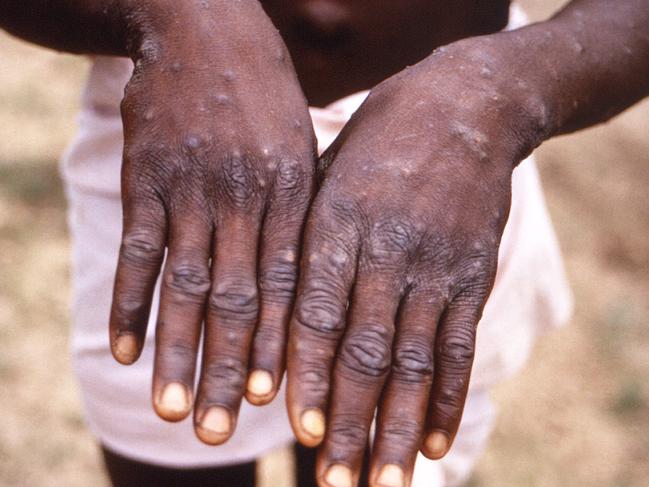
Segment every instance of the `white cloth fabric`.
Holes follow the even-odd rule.
[[[285,411],[283,390],[272,404],[258,408],[243,404],[235,435],[227,444],[217,447],[206,446],[195,438],[190,420],[175,424],[165,423],[154,414],[149,400],[154,346],[155,311],[151,318],[143,354],[135,365],[126,368],[113,361],[108,348],[107,326],[114,273],[121,232],[120,172],[123,137],[119,108],[124,86],[130,76],[133,64],[127,59],[100,57],[95,59],[83,97],[78,134],[63,158],[62,169],[69,201],[69,223],[73,244],[73,329],[71,345],[75,370],[81,385],[87,421],[99,440],[118,453],[144,462],[182,468],[222,465],[248,461],[294,440]],[[476,358],[469,396],[460,433],[452,452],[439,463],[419,458],[415,475],[415,487],[453,485],[465,478],[483,447],[493,424],[494,414],[487,392],[491,385],[513,374],[524,364],[536,336],[543,331],[565,322],[571,314],[571,298],[563,271],[559,249],[547,211],[534,161],[530,157],[514,171],[512,208],[500,249],[500,263],[495,286],[479,327]],[[324,109],[312,108],[311,112],[321,151],[327,147],[367,94],[360,93],[341,100]],[[513,11],[512,26],[520,26],[523,20],[520,11]],[[152,309],[157,310],[157,291]]]

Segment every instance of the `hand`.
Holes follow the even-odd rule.
[[[110,338],[113,354],[120,363],[129,364],[137,360],[143,344],[153,291],[167,249],[162,279],[153,382],[153,404],[158,414],[169,422],[183,419],[192,411],[196,362],[203,321],[204,327],[203,362],[194,410],[195,429],[200,439],[211,444],[224,443],[233,432],[243,393],[254,405],[267,403],[276,395],[283,373],[287,325],[294,292],[303,219],[312,196],[316,155],[315,140],[306,103],[284,44],[256,0],[235,2],[211,2],[209,7],[189,7],[200,2],[176,3],[172,15],[143,21],[146,33],[136,57],[136,66],[122,105],[125,141],[122,181],[124,225],[110,321]]]
[[[377,86],[321,160],[325,177],[307,220],[301,276],[290,331],[288,363],[288,405],[291,422],[299,442],[309,446],[321,444],[316,471],[320,484],[339,487],[356,485],[373,415],[378,406],[377,426],[371,460],[370,485],[408,485],[418,449],[434,460],[446,454],[460,424],[474,354],[476,326],[494,281],[499,243],[509,213],[511,173],[516,164],[537,144],[545,129],[541,105],[526,94],[506,68],[505,53],[486,40],[470,40],[437,51],[426,60]]]

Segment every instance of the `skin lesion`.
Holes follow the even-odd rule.
[[[221,280],[213,287],[209,300],[209,309],[222,320],[246,323],[254,323],[258,315],[258,292],[255,283],[238,282],[231,280]]]

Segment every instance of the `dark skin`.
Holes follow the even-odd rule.
[[[111,346],[121,363],[132,363],[140,353],[154,285],[166,246],[170,252],[164,271],[153,386],[154,406],[163,419],[180,420],[194,410],[197,435],[207,443],[220,444],[231,436],[243,394],[254,404],[265,404],[275,396],[288,358],[288,410],[296,436],[304,445],[320,446],[317,476],[322,486],[347,487],[356,483],[372,417],[378,406],[377,433],[371,460],[370,485],[408,485],[418,449],[433,460],[445,456],[457,431],[468,387],[478,322],[494,281],[498,247],[509,209],[511,174],[517,164],[544,140],[607,120],[649,93],[649,0],[575,0],[551,20],[509,33],[495,33],[505,25],[508,2],[418,0],[410,10],[389,0],[262,2],[280,31],[296,66],[294,71],[281,39],[256,1],[225,2],[109,1],[0,2],[0,25],[20,36],[62,50],[132,56],[137,66],[123,104],[126,146],[123,176],[125,227],[111,318]],[[309,210],[316,186],[314,142],[302,89],[311,104],[321,105],[366,87],[371,94],[318,164],[319,189]],[[194,403],[192,387],[201,322],[205,320],[205,364]]]

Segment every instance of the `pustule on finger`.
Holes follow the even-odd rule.
[[[123,334],[118,334],[113,343],[112,347],[113,355],[118,362],[124,365],[131,365],[138,359],[140,347],[139,341],[136,335],[132,333],[121,333]]]
[[[189,390],[184,384],[177,382],[172,382],[164,386],[156,398],[154,403],[155,409],[158,415],[165,420],[174,422],[182,420],[188,415],[191,410],[192,404],[191,394]]]
[[[283,258],[285,262],[290,263],[295,263],[296,261],[296,252],[293,250],[286,250],[283,254]]]
[[[235,71],[231,69],[226,69],[223,73],[223,78],[228,82],[234,82],[237,78]]]
[[[212,406],[205,411],[200,420],[196,425],[195,430],[199,439],[205,443],[212,445],[218,445],[223,443],[228,440],[232,433],[233,427],[233,421],[231,412],[227,408],[220,406]]]
[[[194,132],[188,132],[185,136],[182,141],[182,145],[184,150],[191,154],[195,154],[207,145],[208,145],[210,141],[210,137],[200,132],[196,131]]]
[[[257,405],[266,404],[274,395],[275,390],[273,377],[268,371],[262,370],[255,370],[249,375],[246,388],[246,397],[250,403]]]

